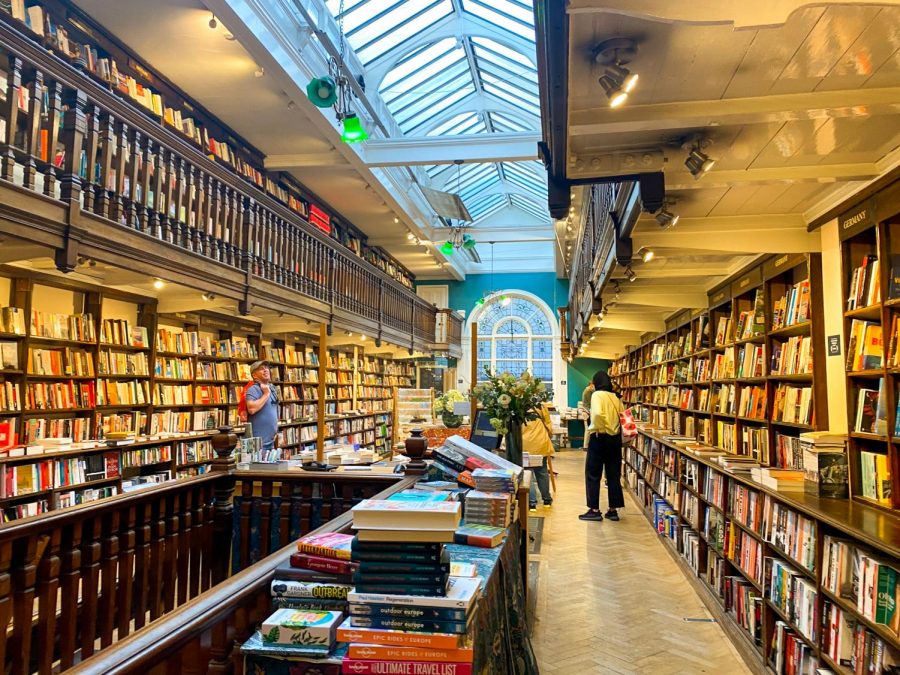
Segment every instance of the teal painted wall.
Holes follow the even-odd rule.
[[[611,362],[605,359],[587,358],[576,358],[572,363],[568,365],[568,405],[571,407],[577,407],[583,391],[598,370],[608,371]]]
[[[491,275],[481,274],[471,274],[463,281],[452,280],[438,281],[422,281],[416,285],[448,285],[449,305],[450,309],[464,311],[467,318],[475,307],[475,302],[490,290],[521,290],[531,293],[545,301],[555,314],[557,308],[568,305],[568,280],[556,278],[555,273],[527,273],[516,273],[494,274],[492,283]],[[567,368],[568,406],[576,407],[584,388],[598,369],[607,370],[611,362],[602,359],[576,358]]]

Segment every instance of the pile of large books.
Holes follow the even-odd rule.
[[[495,527],[506,527],[510,524],[511,496],[508,492],[483,492],[479,490],[473,490],[466,495],[465,504],[465,520],[467,524],[485,525]]]
[[[337,639],[349,644],[343,667],[345,673],[428,673],[435,663],[441,663],[441,672],[450,675],[470,674],[473,654],[470,635],[482,578],[473,576],[451,576],[451,562],[443,544],[452,542],[460,520],[460,503],[420,498],[401,493],[388,500],[365,500],[353,508],[353,527],[357,531],[351,547],[351,561],[358,565],[353,577],[354,587],[348,595],[349,615],[338,628]]]

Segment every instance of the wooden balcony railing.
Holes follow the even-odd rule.
[[[66,670],[124,640],[133,632],[156,625],[163,617],[176,614],[190,601],[193,608],[215,588],[217,598],[232,596],[234,587],[222,585],[232,571],[240,571],[319,526],[333,521],[361,501],[404,479],[400,476],[369,476],[299,472],[292,474],[234,472],[231,445],[220,446],[211,473],[17,521],[0,526],[0,665],[10,674],[43,673]],[[253,595],[266,585],[261,581],[251,589],[238,582],[241,593],[229,600],[230,611],[219,601],[211,603],[215,616],[203,618],[224,649],[227,622],[255,622],[256,613],[244,611],[259,600]],[[160,663],[170,654],[156,654]]]
[[[463,319],[455,310],[445,309],[439,309],[436,316],[435,335],[435,343],[439,345],[446,345],[457,346],[461,345],[463,325]]]
[[[318,231],[294,211],[240,177],[230,166],[206,156],[200,147],[162,123],[161,119],[111,92],[106,84],[44,49],[8,25],[0,21],[0,62],[6,60],[7,82],[0,84],[0,113],[6,126],[0,141],[0,180],[43,197],[43,208],[19,207],[32,215],[31,230],[20,227],[11,233],[18,237],[40,239],[53,225],[38,220],[61,218],[62,242],[56,253],[57,266],[64,271],[75,270],[80,248],[96,244],[95,223],[113,227],[118,246],[140,252],[161,245],[206,265],[207,276],[222,279],[223,287],[242,299],[242,311],[251,311],[246,296],[264,281],[277,286],[265,296],[288,297],[294,292],[314,302],[320,314],[330,320],[336,315],[362,317],[383,330],[421,344],[433,341],[435,309],[406,287]],[[175,264],[158,254],[157,265]]]

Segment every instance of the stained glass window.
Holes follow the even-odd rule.
[[[495,373],[508,372],[518,376],[527,371],[552,384],[553,374],[553,333],[550,320],[539,306],[525,298],[512,296],[505,304],[499,295],[489,301],[477,318],[478,328],[478,339],[476,355],[478,362],[478,381],[485,380],[484,369],[486,365]]]

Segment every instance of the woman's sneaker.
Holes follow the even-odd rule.
[[[603,521],[603,515],[598,511],[593,510],[589,510],[577,517],[581,520],[590,521]]]
[[[618,514],[616,510],[612,509],[605,514],[605,517],[609,520],[615,521],[619,521],[620,519]]]

